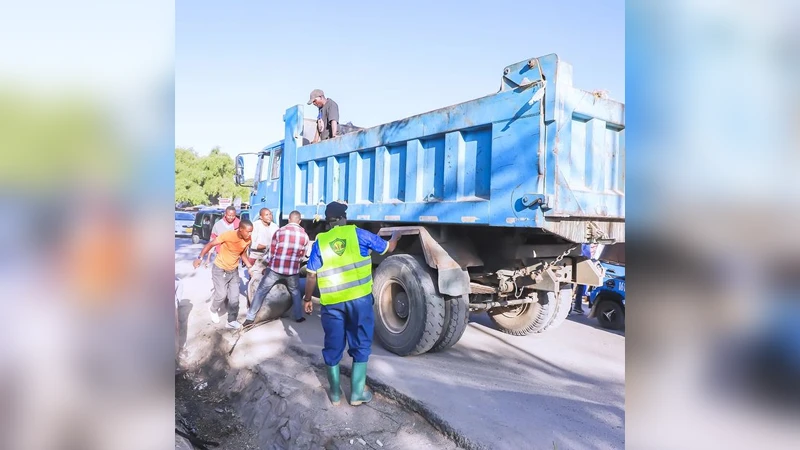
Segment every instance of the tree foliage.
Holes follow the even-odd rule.
[[[201,157],[191,148],[185,148],[177,147],[175,151],[175,201],[179,203],[187,203],[191,205],[210,205],[217,204],[220,197],[241,198],[244,203],[249,201],[249,188],[236,186],[234,182],[234,171],[235,167],[233,159],[216,147],[212,149],[209,155]]]

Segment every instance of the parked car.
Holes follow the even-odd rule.
[[[596,318],[601,326],[608,329],[619,330],[625,327],[625,293],[626,289],[625,282],[624,266],[618,266],[604,263],[603,265],[606,269],[606,276],[603,281],[602,285],[594,288],[589,295],[589,301],[590,309],[589,318]]]
[[[182,211],[175,211],[175,237],[184,236],[192,236],[193,226],[195,222],[195,216],[192,212]]]

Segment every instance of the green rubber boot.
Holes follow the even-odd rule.
[[[363,403],[369,402],[372,398],[372,393],[366,386],[367,362],[354,362],[352,366],[351,385],[350,404],[353,406],[357,406]]]
[[[338,364],[334,366],[326,366],[327,370],[327,378],[329,383],[329,387],[326,391],[330,401],[335,406],[340,405],[340,396],[341,392],[340,385],[340,373],[339,366]]]

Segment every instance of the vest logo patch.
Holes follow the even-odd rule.
[[[342,238],[337,238],[330,243],[330,246],[333,252],[337,254],[338,256],[342,256],[346,249],[346,240],[340,239]]]

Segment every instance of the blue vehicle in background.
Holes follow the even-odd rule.
[[[589,318],[597,318],[599,323],[603,328],[615,330],[621,330],[625,324],[625,294],[626,290],[625,279],[625,267],[606,263],[600,263],[605,269],[606,276],[601,286],[595,287],[591,292],[589,296],[589,303],[590,309]]]

